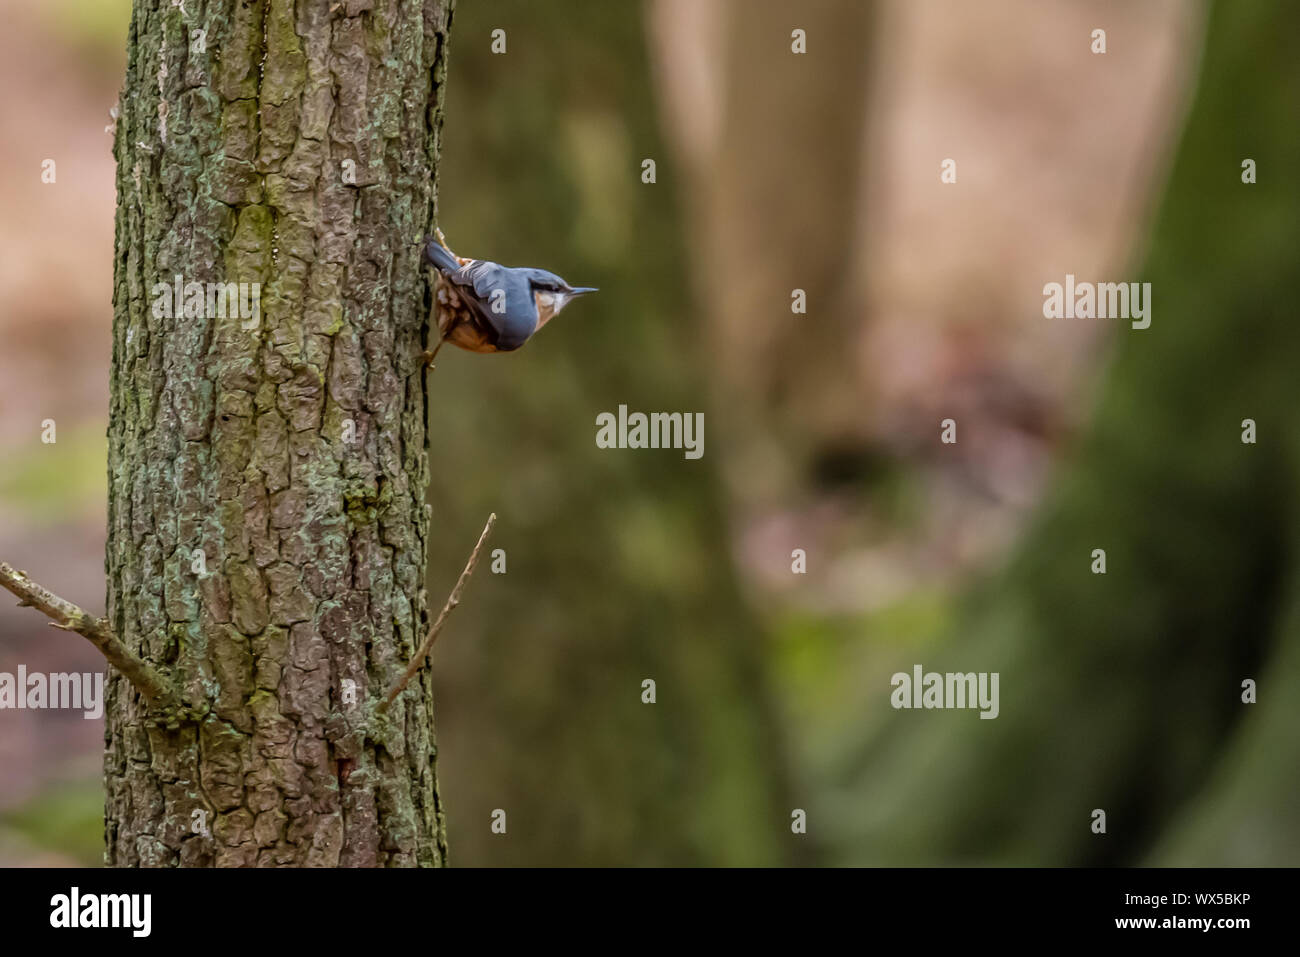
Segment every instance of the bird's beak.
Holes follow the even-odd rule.
[[[599,291],[597,287],[575,287],[567,290],[567,297],[572,298],[594,292]]]

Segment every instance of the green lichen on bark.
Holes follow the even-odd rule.
[[[111,679],[106,735],[106,862],[113,866],[440,865],[447,855],[437,791],[428,675],[397,702],[381,742],[363,731],[367,703],[382,696],[412,654],[429,617],[423,585],[428,534],[426,397],[417,359],[427,335],[417,243],[432,220],[451,0],[295,3],[290,0],[136,0],[128,42],[128,67],[117,130],[118,193],[109,451],[108,620],[116,635],[181,689],[183,707],[151,711],[120,675]],[[155,283],[261,283],[260,319],[154,316]],[[356,702],[344,703],[346,683],[355,682]]]

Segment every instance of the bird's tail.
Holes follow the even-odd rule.
[[[431,237],[426,240],[424,248],[424,259],[444,273],[451,273],[460,269],[461,265],[454,255],[443,246],[435,239]]]

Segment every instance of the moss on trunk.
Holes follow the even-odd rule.
[[[451,0],[294,3],[290,0],[136,0],[129,38],[128,66],[117,129],[118,194],[109,452],[108,619],[122,640],[181,686],[190,714],[159,720],[119,675],[110,681],[106,739],[106,862],[114,866],[344,865],[436,865],[446,861],[427,673],[398,700],[384,729],[367,734],[362,717],[399,674],[427,624],[424,572],[428,537],[425,389],[417,358],[426,336],[425,286],[417,245],[432,220]],[[261,292],[258,320],[155,310],[156,283],[257,283]]]

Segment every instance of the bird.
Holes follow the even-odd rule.
[[[458,257],[448,247],[439,229],[435,236],[424,238],[423,261],[437,270],[436,301],[439,341],[433,351],[424,353],[425,364],[430,366],[444,343],[448,342],[464,350],[479,353],[510,352],[519,349],[541,328],[576,298],[597,291],[596,287],[574,287],[556,274],[537,268],[503,266],[495,262]]]

